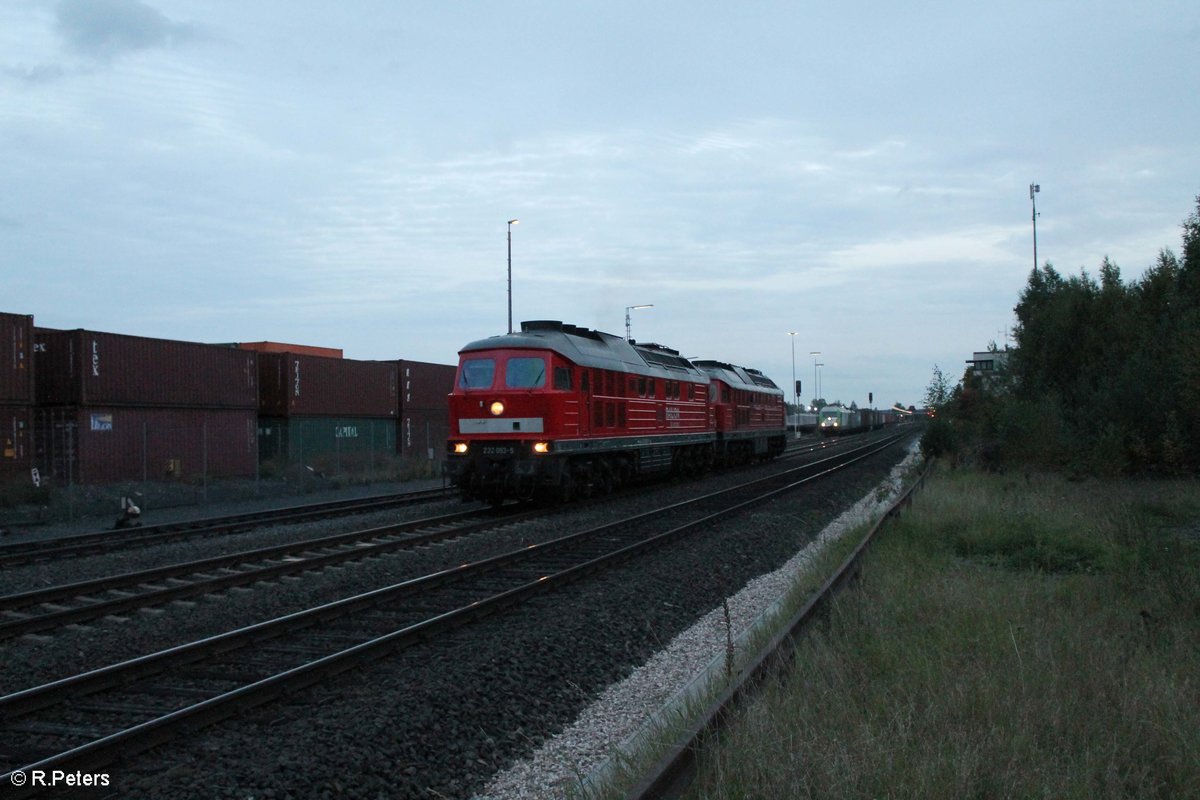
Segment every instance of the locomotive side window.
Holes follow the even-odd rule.
[[[553,373],[553,388],[557,390],[571,390],[571,373],[569,368],[555,365]]]
[[[510,388],[540,388],[544,386],[546,381],[545,363],[542,358],[519,357],[509,359],[506,366],[505,375],[505,387]]]
[[[459,380],[459,387],[466,389],[486,389],[492,386],[495,373],[495,359],[477,359],[465,360],[462,365]]]

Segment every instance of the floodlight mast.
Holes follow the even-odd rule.
[[[1034,269],[1036,270],[1038,266],[1037,247],[1037,235],[1036,222],[1039,215],[1036,209],[1036,200],[1035,195],[1040,192],[1040,185],[1032,182],[1029,187],[1029,194],[1032,204],[1033,243],[1033,253]]]
[[[639,304],[625,307],[625,314],[626,340],[631,342],[631,316],[630,311],[638,309],[646,309],[653,308],[654,304]]]
[[[507,281],[508,313],[508,334],[513,333],[512,310],[512,226],[519,223],[519,219],[511,219],[507,221],[508,231],[507,237],[508,241],[508,258]]]

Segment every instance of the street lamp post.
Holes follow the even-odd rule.
[[[819,351],[810,351],[810,355],[813,356],[814,364],[814,380],[812,388],[816,393],[814,396],[816,400],[820,398],[820,393],[818,383],[818,373],[817,368],[818,366],[816,356],[818,356],[822,353]]]
[[[821,387],[821,376],[818,368],[817,375],[817,394],[819,399],[823,399]],[[817,363],[814,367],[820,368],[826,365],[823,363]]]
[[[1040,193],[1040,185],[1032,182],[1029,187],[1029,194],[1032,204],[1033,242],[1033,251],[1034,269],[1036,270],[1038,266],[1037,248],[1036,222],[1038,215],[1036,208],[1036,193]]]
[[[638,309],[644,309],[653,308],[654,304],[642,304],[625,307],[625,314],[626,340],[631,342],[631,316],[630,311]]]
[[[507,281],[508,309],[508,334],[513,333],[512,300],[512,226],[519,223],[519,219],[511,219],[507,221],[508,231],[508,258]]]
[[[793,401],[793,406],[796,408],[794,413],[798,413],[798,393],[796,389],[795,348],[795,337],[798,332],[794,331],[788,331],[791,343],[792,375]]]

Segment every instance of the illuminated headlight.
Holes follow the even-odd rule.
[[[468,443],[464,442],[455,442],[453,448],[454,453],[462,455],[468,453]]]
[[[550,452],[550,443],[546,442],[537,442],[533,444],[532,449],[534,453],[543,454]]]
[[[495,416],[499,416],[504,413],[505,408],[504,404],[500,401],[496,401],[491,404],[490,409],[491,413]]]

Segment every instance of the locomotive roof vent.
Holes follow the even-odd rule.
[[[521,322],[522,333],[539,332],[559,332],[570,335],[598,340],[602,340],[600,333],[596,331],[555,320],[533,320]]]
[[[660,344],[654,343],[635,342],[636,347],[665,352],[677,356],[679,355],[679,351]]]
[[[532,320],[530,321],[522,321],[521,326],[522,332],[543,331],[559,331],[563,330],[563,322],[556,320]]]

